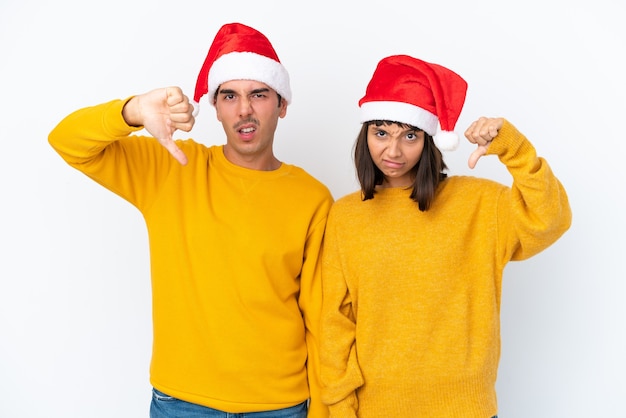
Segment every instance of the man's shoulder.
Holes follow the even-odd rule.
[[[289,164],[285,165],[289,168],[289,173],[296,180],[300,182],[308,187],[315,188],[321,192],[330,194],[330,190],[326,185],[313,175],[307,171],[303,168],[295,165]]]

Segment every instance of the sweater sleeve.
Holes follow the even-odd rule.
[[[358,403],[356,390],[365,383],[358,363],[356,349],[356,320],[353,309],[352,298],[340,265],[339,242],[335,227],[335,221],[331,211],[327,227],[323,250],[322,274],[323,282],[322,336],[321,355],[321,375],[323,386],[322,399],[329,407],[330,416],[334,418],[357,417]]]
[[[567,195],[563,186],[553,173],[545,159],[538,157],[535,149],[528,139],[506,120],[488,149],[488,154],[495,154],[506,167],[513,178],[512,187],[505,192],[499,205],[498,222],[501,234],[505,230],[506,252],[503,256],[506,260],[523,260],[537,254],[551,245],[568,230],[571,224],[572,214]]]
[[[319,361],[320,351],[320,320],[322,304],[321,259],[321,249],[328,210],[333,202],[331,196],[318,211],[319,216],[323,215],[323,219],[316,217],[312,232],[307,239],[304,263],[302,268],[299,304],[303,314],[305,326],[307,351],[307,373],[310,395],[310,403],[307,418],[328,418],[328,407],[322,403],[321,396],[320,367]]]
[[[131,135],[143,127],[130,127],[122,117],[122,108],[129,99],[113,101],[75,111],[63,119],[50,133],[48,139],[49,143],[65,162],[138,207],[145,206],[157,183],[165,177],[172,164],[167,152],[153,137]]]

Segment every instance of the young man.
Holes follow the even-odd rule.
[[[272,150],[278,119],[284,117],[291,98],[289,77],[267,37],[256,30],[238,23],[224,25],[217,34],[198,77],[194,101],[208,95],[226,134],[226,144],[208,147],[191,140],[172,140],[175,130],[190,131],[194,123],[194,106],[177,86],[159,89],[124,100],[117,100],[73,112],[50,133],[49,142],[66,162],[136,206],[144,216],[149,233],[153,296],[154,340],[150,377],[154,389],[150,415],[154,418],[181,416],[225,416],[229,413],[242,413],[251,417],[307,417],[326,417],[328,412],[319,399],[317,333],[321,306],[320,251],[327,215],[333,199],[328,189],[302,169],[279,161]],[[151,136],[132,135],[143,127]]]

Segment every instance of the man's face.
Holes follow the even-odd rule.
[[[250,80],[234,80],[223,83],[218,90],[215,104],[217,119],[221,122],[227,137],[225,152],[231,162],[241,165],[241,161],[248,161],[261,160],[273,157],[273,140],[279,117],[283,118],[286,114],[287,104],[283,99],[279,105],[277,93],[264,83]]]

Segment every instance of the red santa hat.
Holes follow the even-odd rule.
[[[408,124],[424,130],[428,134],[434,137],[435,145],[441,150],[454,150],[458,146],[459,138],[454,129],[461,112],[465,99],[467,87],[466,81],[453,71],[439,65],[430,63],[405,55],[397,55],[384,58],[379,63],[367,87],[365,96],[359,101],[361,122],[376,120],[386,120]],[[440,130],[436,130],[439,124]]]
[[[255,29],[240,23],[224,24],[217,33],[211,45],[206,58],[198,76],[194,96],[195,105],[197,110],[200,99],[207,94],[211,103],[216,90],[222,83],[233,80],[255,80],[266,84],[277,92],[290,104],[292,99],[288,72],[281,63],[276,52],[267,37]]]

